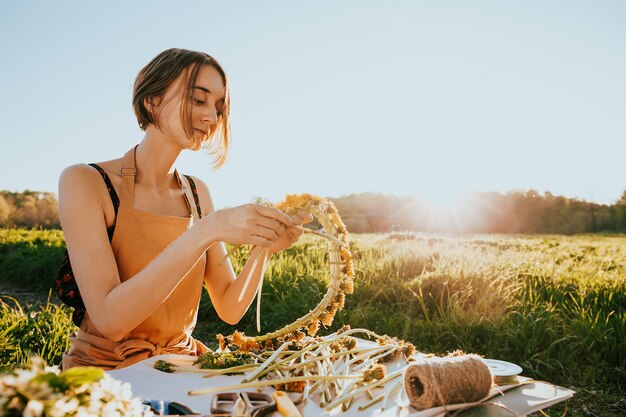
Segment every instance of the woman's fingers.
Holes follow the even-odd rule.
[[[312,222],[314,218],[312,214],[304,210],[299,210],[298,213],[300,220],[299,224],[303,224]]]
[[[285,226],[291,226],[294,224],[302,224],[311,222],[314,218],[312,214],[307,211],[303,210],[299,210],[296,215],[289,215],[275,208],[256,204],[257,205],[253,205],[257,213],[266,218],[272,219],[280,223]],[[265,223],[264,226],[269,227]]]
[[[308,212],[303,210],[299,210],[297,214],[293,215],[291,215],[291,218],[293,222],[293,224],[300,225],[313,221],[313,216],[312,214]]]
[[[303,231],[297,228],[293,227],[289,229],[289,235],[293,243],[294,243],[299,240],[299,239],[303,233]]]
[[[272,243],[273,242],[264,237],[257,235],[251,235],[250,240],[250,244],[258,246],[267,247],[271,245]]]
[[[275,231],[272,229],[262,226],[258,226],[253,230],[252,234],[260,236],[268,240],[273,242],[277,240],[281,236],[282,232],[280,234]]]
[[[290,216],[275,208],[257,204],[253,205],[257,213],[265,217],[273,219],[280,222],[286,226],[290,226],[293,224],[293,220]]]
[[[258,225],[271,230],[275,232],[277,235],[281,235],[285,231],[285,227],[283,224],[276,220],[270,218],[264,217],[260,217],[257,221],[257,225]]]
[[[302,231],[294,226],[313,221],[313,217],[308,211],[300,210],[295,215],[289,215],[275,208],[256,204],[251,204],[237,208],[238,219],[233,226],[237,225],[236,229],[239,236],[233,238],[234,241],[267,247],[282,239],[284,243],[295,243],[302,236]]]

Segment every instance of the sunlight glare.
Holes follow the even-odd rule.
[[[447,190],[438,190],[424,198],[425,212],[421,215],[425,215],[427,219],[427,227],[432,230],[452,232],[463,232],[472,230],[477,223],[480,217],[478,208],[469,195],[464,193]]]

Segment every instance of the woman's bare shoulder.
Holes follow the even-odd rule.
[[[62,171],[59,180],[59,193],[70,187],[82,187],[91,185],[96,177],[97,173],[94,168],[84,163],[78,163],[67,167]]]
[[[62,171],[59,180],[59,192],[61,192],[63,188],[81,186],[93,187],[94,183],[102,181],[102,176],[95,168],[86,163],[78,163],[67,167]],[[117,175],[121,161],[121,158],[107,161],[97,162],[95,164],[104,170],[111,181],[116,185]]]
[[[61,173],[58,184],[58,195],[60,215],[63,217],[63,212],[69,211],[74,212],[77,207],[89,207],[93,208],[97,206],[103,211],[107,220],[107,224],[114,220],[114,210],[105,185],[101,174],[93,167],[85,163],[79,163],[66,167]],[[106,171],[115,189],[119,189],[118,181],[114,173],[114,161],[107,161],[96,163]]]

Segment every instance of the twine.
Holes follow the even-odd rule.
[[[503,404],[487,401],[492,399],[500,395],[504,395],[504,393],[508,391],[519,387],[523,385],[532,384],[540,381],[537,381],[532,379],[528,379],[521,382],[516,378],[518,382],[512,385],[508,385],[504,387],[495,386],[495,394],[493,391],[490,396],[485,398],[480,401],[473,403],[468,403],[463,406],[450,415],[452,417],[465,410],[478,406],[491,406],[500,408],[515,417],[523,417],[514,412],[513,410]],[[539,412],[546,415],[541,409]]]
[[[423,410],[434,407],[455,404],[475,402],[485,398],[489,394],[492,383],[492,377],[488,367],[478,355],[467,355],[423,358],[420,362],[409,364],[406,368],[404,374],[404,386],[411,405],[418,410]]]

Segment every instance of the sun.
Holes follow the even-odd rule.
[[[480,218],[480,207],[470,194],[443,192],[436,192],[423,199],[423,204],[424,210],[421,214],[423,223],[427,229],[432,231],[455,232],[469,232],[473,230]]]
[[[431,209],[444,212],[447,211],[453,211],[457,209],[462,205],[462,201],[464,197],[459,193],[454,193],[442,191],[437,190],[437,191],[432,192],[424,198],[425,202],[429,205]]]

